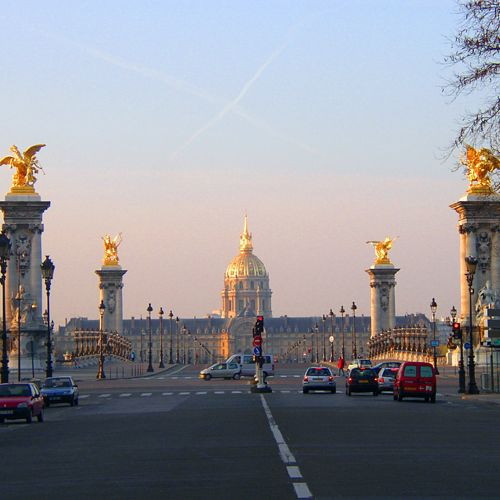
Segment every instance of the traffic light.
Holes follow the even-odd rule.
[[[460,323],[458,322],[453,322],[452,326],[453,338],[458,339],[462,338],[461,337],[461,332]]]
[[[262,335],[264,327],[264,317],[262,316],[257,316],[257,318],[255,324],[253,335],[254,337]]]

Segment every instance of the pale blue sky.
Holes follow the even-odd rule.
[[[93,273],[102,259],[102,234],[124,232],[120,260],[126,270],[124,294],[126,316],[144,314],[148,301],[183,316],[202,315],[219,307],[224,269],[237,250],[245,209],[254,238],[254,250],[269,270],[275,315],[321,314],[356,300],[363,314],[369,314],[369,285],[365,270],[373,261],[373,252],[364,241],[398,235],[392,255],[398,268],[397,313],[426,311],[433,295],[445,314],[454,303],[458,307],[458,238],[455,214],[448,208],[467,188],[461,173],[450,171],[454,161],[441,162],[441,152],[452,140],[461,111],[476,104],[472,99],[451,103],[440,91],[448,70],[440,64],[458,24],[455,1],[127,1],[23,2],[2,0],[0,14],[3,28],[0,48],[1,156],[13,142],[21,148],[44,141],[48,146],[38,156],[47,174],[36,184],[41,197],[53,201],[45,220],[44,251],[52,256],[57,267],[53,290],[56,319],[80,315],[95,317],[98,301],[97,278]],[[8,190],[11,175],[6,171],[0,174],[0,189]]]

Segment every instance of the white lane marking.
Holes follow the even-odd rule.
[[[289,449],[274,419],[265,399],[261,393],[261,401],[269,423],[272,432],[276,442],[278,445],[281,457],[284,463],[287,464],[295,463],[296,461],[293,455]]]
[[[302,478],[302,476],[300,472],[299,467],[295,466],[287,466],[287,470],[288,474],[291,479],[297,479]]]
[[[131,395],[131,393],[123,393],[118,397],[130,397]]]
[[[289,393],[292,391],[288,390],[280,390],[280,393],[286,394],[284,393]]]
[[[177,394],[182,395],[188,395],[191,393],[189,392],[180,392]]]
[[[289,376],[285,375],[280,375],[280,378],[286,378]]]
[[[338,393],[342,393],[343,395],[344,391],[338,390],[337,390]]]
[[[157,377],[158,380],[164,380],[164,377]]]
[[[294,378],[299,378],[302,376],[298,375],[293,375]]]
[[[306,483],[293,483],[293,486],[295,490],[297,497],[297,498],[304,499],[313,498],[313,496],[308,487]]]
[[[149,392],[150,393],[141,393],[141,395],[139,396],[144,397],[149,397],[153,394]]]
[[[242,391],[232,390],[234,391],[231,391],[232,394],[242,394]]]
[[[82,394],[84,395],[79,395],[79,399],[85,399],[89,397],[89,395],[87,394]]]
[[[164,396],[173,395],[173,392],[165,392],[161,394]]]
[[[225,391],[214,391],[214,394],[225,394]]]
[[[102,394],[97,397],[101,398],[107,398],[111,396],[111,394],[107,393],[109,394]]]
[[[191,379],[194,377],[189,376],[185,376],[184,379]]]
[[[180,377],[171,377],[171,379],[176,380]]]
[[[196,395],[205,395],[208,393],[205,391],[200,391],[196,392]]]

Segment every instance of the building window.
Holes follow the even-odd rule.
[[[251,281],[250,283],[250,287],[253,291],[254,287],[254,281]]]
[[[240,288],[238,289],[243,289],[243,284],[240,280],[238,287]]]
[[[250,301],[251,308],[254,312],[255,310],[255,300],[251,299],[253,300]]]
[[[265,311],[266,307],[265,300],[262,300],[262,310]]]
[[[239,300],[238,303],[238,308],[240,311],[244,308],[244,304],[243,300]]]

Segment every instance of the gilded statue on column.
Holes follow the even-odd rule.
[[[35,193],[34,186],[37,179],[36,175],[39,171],[43,171],[38,162],[36,155],[46,144],[38,144],[27,148],[22,154],[17,147],[14,145],[9,149],[15,154],[6,156],[0,160],[0,166],[7,165],[15,169],[11,189],[11,193]]]
[[[122,240],[121,232],[112,239],[108,233],[102,238],[104,242],[104,254],[103,265],[108,266],[115,266],[119,265],[119,261],[117,249]]]
[[[467,144],[466,155],[466,159],[461,161],[467,168],[467,175],[469,182],[469,186],[468,193],[475,194],[482,194],[487,195],[495,193],[491,181],[490,174],[500,168],[500,161],[488,148],[482,148],[478,150],[468,145]]]
[[[391,248],[393,243],[396,238],[387,237],[382,241],[367,241],[366,243],[372,244],[375,250],[376,259],[375,260],[375,264],[392,264],[388,256],[388,253]]]

